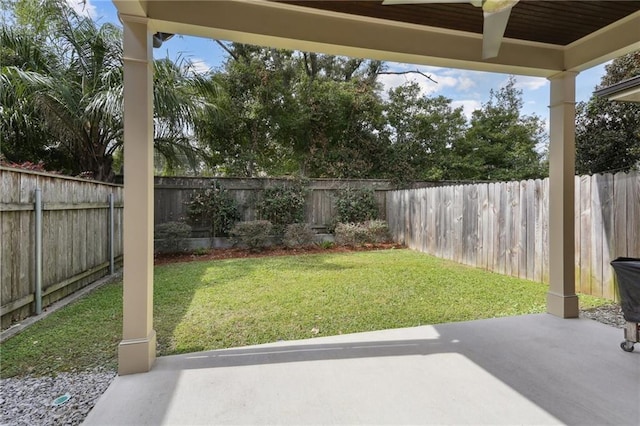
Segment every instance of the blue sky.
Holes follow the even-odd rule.
[[[419,70],[432,77],[438,84],[432,82],[419,75],[382,75],[379,80],[389,89],[410,80],[418,81],[425,95],[442,95],[452,99],[454,106],[463,106],[466,115],[470,116],[471,112],[487,101],[491,89],[499,89],[507,80],[509,76],[504,74],[481,72],[404,64],[388,63],[390,70]],[[180,56],[190,59],[198,69],[204,70],[220,67],[225,55],[224,51],[212,40],[185,36],[175,36],[153,52],[156,58],[169,57],[173,59]],[[543,78],[516,76],[517,86],[523,90],[523,114],[537,114],[546,120],[548,116],[549,90],[549,82]],[[83,8],[82,0],[66,0],[80,12],[88,14],[100,22],[115,22],[119,24],[116,9],[111,0],[88,0]],[[604,64],[579,73],[577,78],[576,97],[578,101],[588,100],[604,73]]]

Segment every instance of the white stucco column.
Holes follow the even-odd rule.
[[[123,339],[118,350],[118,372],[122,375],[149,371],[156,357],[156,338],[153,326],[153,161],[153,78],[152,34],[145,18],[121,15],[124,37],[124,227]]]
[[[578,317],[578,299],[575,293],[574,224],[574,184],[575,162],[575,80],[577,72],[564,72],[550,77],[550,136],[549,159],[550,176],[549,203],[549,267],[550,287],[547,296],[547,311],[552,314],[564,318]]]

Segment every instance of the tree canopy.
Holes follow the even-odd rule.
[[[123,141],[123,104],[122,29],[110,23],[98,25],[90,18],[78,15],[62,0],[21,0],[13,3],[16,20],[11,26],[4,22],[0,28],[1,47],[0,52],[0,130],[2,134],[2,155],[13,162],[44,160],[49,168],[71,174],[87,173],[99,180],[113,180],[113,156],[121,149]],[[201,104],[197,96],[204,90],[212,88],[186,67],[168,60],[161,60],[154,63],[155,147],[169,167],[180,161],[193,160],[195,148],[188,136],[192,118]]]
[[[576,130],[576,173],[581,174],[590,174],[608,172],[628,171],[640,168],[640,103],[616,102],[593,95],[588,102],[582,102],[577,105]],[[605,67],[606,72],[597,88],[602,88],[640,74],[640,50],[617,58]]]
[[[454,148],[453,164],[453,176],[457,179],[488,180],[521,180],[543,176],[546,172],[542,153],[546,151],[546,134],[543,120],[536,115],[526,116],[521,115],[522,102],[522,91],[515,88],[515,80],[512,76],[505,86],[497,90],[491,90],[489,101],[480,109],[473,112],[469,128],[460,144]]]
[[[492,91],[489,101],[469,119],[444,96],[424,96],[416,83],[408,83],[385,92],[379,76],[389,72],[384,62],[215,41],[228,53],[220,69],[199,74],[187,59],[161,59],[154,62],[154,137],[157,171],[166,174],[207,174],[245,177],[290,175],[337,178],[387,178],[399,183],[417,180],[506,180],[545,176],[546,135],[541,117],[522,115],[522,92],[516,89],[513,77],[503,88]],[[6,0],[1,3],[15,15],[14,23],[2,20],[0,58],[0,158],[10,162],[43,161],[47,168],[75,175],[86,172],[103,181],[112,179],[122,160],[123,126],[122,29],[110,23],[99,24],[74,12],[63,0]]]

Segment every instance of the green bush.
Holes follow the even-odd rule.
[[[187,213],[190,220],[194,224],[210,226],[212,237],[228,236],[229,232],[236,222],[240,221],[240,215],[236,200],[215,180],[209,188],[199,190],[194,193],[191,199],[187,204]]]
[[[162,248],[169,251],[176,252],[180,250],[180,246],[183,241],[191,235],[191,226],[183,222],[179,222],[171,221],[155,226],[154,238],[163,240]]]
[[[367,242],[367,231],[363,224],[349,223],[337,223],[335,230],[335,241],[337,245],[356,246],[361,245]]]
[[[264,190],[262,200],[256,206],[259,215],[261,219],[270,221],[275,226],[281,225],[284,232],[284,226],[294,223],[300,223],[304,221],[304,211],[307,191],[306,184],[300,180],[291,180],[290,182],[277,185]]]
[[[362,189],[352,188],[346,188],[339,191],[337,195],[335,205],[337,213],[335,218],[329,227],[335,229],[335,225],[339,223],[362,223],[366,221],[373,220],[378,218],[378,207],[373,189],[360,188]]]
[[[384,221],[377,220],[360,223],[340,223],[336,226],[335,233],[335,240],[338,245],[356,246],[370,243],[371,244],[386,242],[390,240],[387,224]]]
[[[264,220],[239,222],[234,225],[230,232],[235,244],[241,243],[253,251],[260,250],[268,246],[272,231],[272,226],[271,222]]]
[[[290,248],[301,246],[308,246],[313,244],[314,242],[315,233],[309,224],[303,223],[294,223],[287,226],[284,234],[283,241],[284,245]]]
[[[386,221],[378,220],[373,220],[364,223],[367,229],[367,233],[370,240],[369,242],[376,243],[383,243],[391,241],[391,236]]]

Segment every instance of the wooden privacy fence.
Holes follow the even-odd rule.
[[[287,179],[265,178],[203,178],[181,177],[155,177],[155,200],[155,225],[172,221],[187,220],[187,204],[196,190],[209,187],[215,181],[228,191],[238,204],[242,219],[246,221],[258,219],[258,214],[255,208],[256,203],[262,199],[262,193],[264,189],[287,182]],[[385,193],[394,187],[388,180],[351,180],[313,179],[308,182],[308,193],[305,211],[305,221],[315,228],[321,229],[327,226],[335,214],[335,194],[341,189],[347,187],[373,189],[378,203],[380,217],[384,220],[386,212],[386,200]],[[207,230],[203,229],[194,229],[193,236],[204,237]]]
[[[549,283],[548,216],[549,179],[536,180],[439,187],[413,190],[391,191],[387,193],[387,216],[390,230],[395,240],[410,247],[439,257],[509,275]],[[615,300],[614,273],[608,262],[620,256],[640,257],[640,172],[575,177],[575,227],[576,291]]]
[[[114,262],[122,260],[122,222],[123,190],[121,186],[106,184],[54,175],[0,167],[0,310],[3,329],[48,305],[113,271]],[[41,211],[37,208],[36,195],[39,191],[41,199]]]

